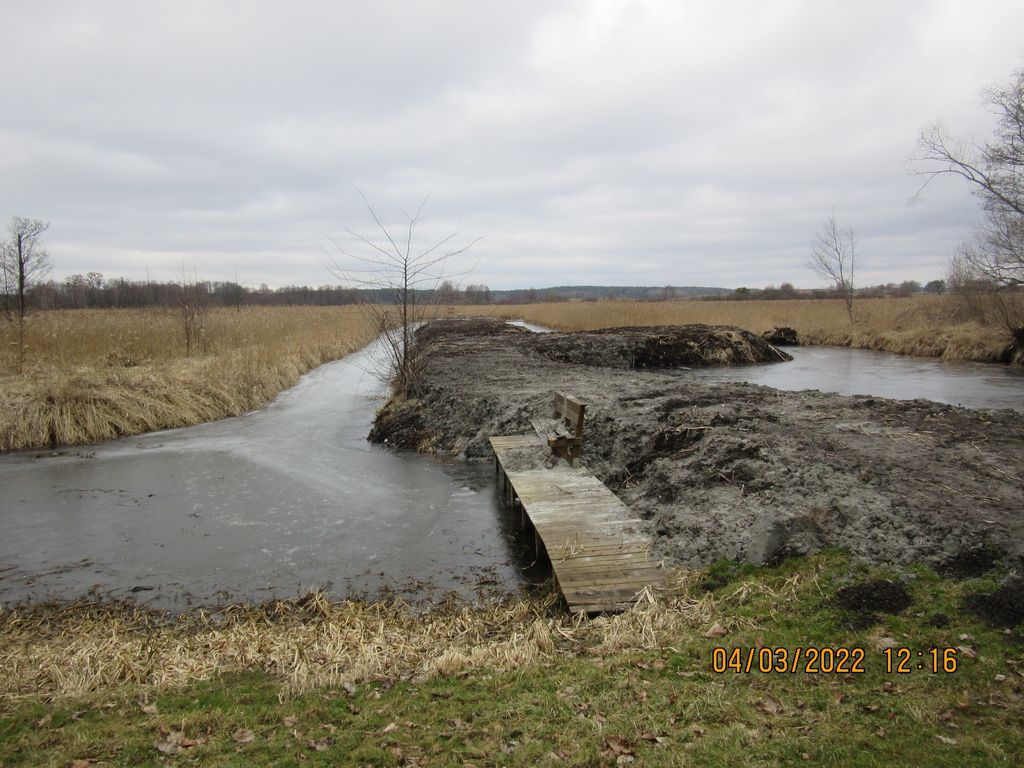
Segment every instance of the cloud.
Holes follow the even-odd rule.
[[[48,244],[58,275],[95,270],[114,276],[174,278],[184,265],[211,279],[318,284],[333,280],[321,263],[329,239],[368,225],[357,188],[389,218],[430,196],[423,233],[429,239],[458,229],[468,238],[487,236],[463,265],[480,261],[471,279],[497,288],[571,283],[749,285],[815,282],[803,265],[811,236],[831,210],[861,238],[865,280],[872,281],[937,278],[952,250],[979,218],[969,191],[951,182],[936,184],[917,205],[907,205],[919,185],[905,167],[921,127],[942,116],[956,132],[983,136],[992,126],[977,93],[1022,65],[1016,31],[1024,26],[1024,7],[1008,2],[843,3],[763,2],[598,2],[487,4],[465,2],[297,2],[14,3],[5,8],[8,47],[0,83],[0,214],[51,218]]]

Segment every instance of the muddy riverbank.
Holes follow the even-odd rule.
[[[378,417],[371,438],[389,444],[480,459],[489,457],[488,435],[530,432],[529,418],[548,415],[552,389],[569,391],[589,403],[583,460],[650,528],[658,554],[675,563],[693,567],[722,558],[761,563],[838,546],[869,562],[903,567],[920,561],[951,573],[979,572],[996,562],[1013,566],[1024,565],[1024,414],[1007,411],[965,409],[921,400],[899,401],[807,391],[785,392],[751,384],[701,381],[636,365],[633,350],[650,348],[635,328],[626,333],[535,335],[493,320],[446,320],[429,328],[423,385],[413,400],[387,407]],[[650,331],[664,338],[665,328]]]

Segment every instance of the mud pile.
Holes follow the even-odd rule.
[[[771,346],[767,341],[744,330],[725,326],[685,325],[680,326],[631,327],[606,329],[585,332],[533,335],[526,343],[526,347],[553,361],[606,367],[635,369],[726,366],[789,361],[791,356]]]
[[[981,550],[987,553],[984,563],[1024,566],[1024,418],[1012,411],[970,410],[924,401],[898,401],[808,392],[785,392],[743,383],[704,383],[680,371],[642,370],[622,365],[619,350],[641,348],[642,328],[620,333],[558,334],[583,338],[550,341],[496,321],[479,319],[428,325],[424,380],[412,400],[383,409],[373,430],[376,441],[477,459],[491,458],[487,436],[531,432],[529,418],[550,416],[552,390],[565,390],[588,403],[582,461],[643,520],[654,537],[658,554],[677,564],[697,566],[723,558],[759,563],[838,546],[871,563],[904,566],[918,561],[949,570]],[[560,362],[551,355],[581,359],[593,339],[591,362]],[[653,338],[665,338],[664,329],[653,329]]]

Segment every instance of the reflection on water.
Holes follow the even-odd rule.
[[[381,404],[381,384],[367,372],[368,351],[317,369],[264,410],[233,419],[121,440],[58,455],[27,453],[0,457],[0,487],[4,488],[0,524],[0,601],[80,597],[94,588],[100,595],[131,596],[156,606],[174,607],[232,599],[255,600],[299,594],[315,586],[327,586],[337,596],[372,593],[383,587],[410,588],[422,581],[439,592],[452,589],[468,593],[481,580],[512,590],[524,582],[517,523],[498,508],[492,467],[454,463],[446,465],[418,455],[390,451],[365,442],[375,408]]]
[[[860,394],[896,399],[925,399],[973,408],[1009,408],[1024,411],[1024,369],[1000,365],[946,362],[843,347],[786,347],[795,360],[785,363],[741,367],[687,370],[684,374],[711,381],[744,381],[786,390],[803,390],[812,389],[849,395]]]

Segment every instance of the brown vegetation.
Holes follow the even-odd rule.
[[[1013,339],[1004,325],[962,319],[957,296],[914,296],[905,298],[862,299],[857,302],[851,326],[843,300],[711,301],[688,300],[659,302],[611,301],[512,305],[460,308],[460,312],[491,315],[509,319],[519,319],[559,330],[574,331],[611,327],[691,324],[734,325],[758,334],[777,326],[795,327],[804,343],[847,346],[926,357],[987,362],[997,361]]]
[[[26,361],[23,373],[17,374],[16,328],[9,324],[0,325],[0,450],[87,443],[164,428],[184,426],[238,414],[260,407],[312,368],[358,349],[374,337],[374,326],[356,307],[248,308],[242,311],[211,310],[204,320],[208,336],[206,355],[188,356],[180,315],[173,310],[75,310],[41,313],[32,317],[26,327]]]
[[[61,697],[113,691],[126,684],[152,689],[173,687],[241,671],[264,671],[280,681],[285,694],[296,695],[315,688],[338,687],[384,678],[455,676],[477,669],[514,671],[555,655],[557,643],[564,652],[598,656],[622,650],[664,647],[682,632],[691,632],[713,620],[730,621],[717,611],[714,596],[704,593],[690,594],[695,575],[681,573],[659,595],[649,592],[633,611],[588,622],[554,610],[556,596],[496,602],[478,608],[456,601],[422,616],[404,603],[332,601],[318,591],[302,598],[250,608],[237,605],[215,619],[201,612],[166,617],[127,604],[44,606],[0,612],[0,701],[40,695]]]

